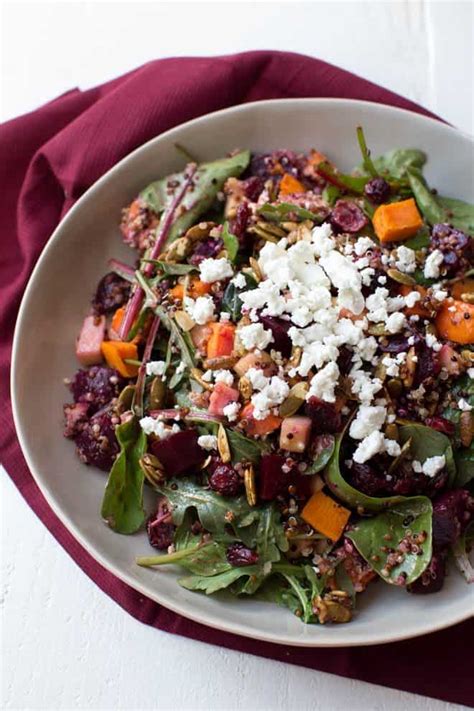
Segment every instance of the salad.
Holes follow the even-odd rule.
[[[347,175],[316,149],[303,154],[281,149],[264,155],[238,150],[217,161],[200,164],[188,154],[185,170],[150,183],[123,212],[120,232],[135,254],[128,264],[111,259],[108,272],[99,283],[75,346],[81,367],[67,383],[74,401],[64,406],[66,437],[73,439],[81,461],[108,472],[100,515],[117,534],[132,534],[144,528],[153,549],[136,561],[142,566],[180,565],[182,587],[209,594],[224,590],[241,598],[251,596],[283,605],[307,623],[350,622],[358,595],[380,580],[414,595],[441,591],[450,557],[470,584],[474,574],[468,555],[474,530],[474,207],[454,198],[440,197],[422,175],[427,156],[417,149],[397,149],[373,159],[358,128],[361,164]]]

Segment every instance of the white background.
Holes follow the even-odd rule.
[[[74,86],[88,88],[154,58],[173,55],[201,55],[270,48],[302,52],[330,61],[417,101],[465,131],[473,133],[473,4],[469,2],[378,1],[364,2],[180,3],[61,2],[2,3],[1,114],[3,121],[29,110]],[[454,709],[454,705],[220,649],[159,632],[132,619],[93,585],[36,519],[5,476],[1,476],[1,607],[2,659],[0,685],[0,707],[8,709],[202,709],[275,710],[401,709],[407,707],[420,711]]]

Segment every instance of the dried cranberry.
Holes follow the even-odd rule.
[[[332,224],[337,230],[350,233],[354,233],[358,232],[367,225],[368,221],[362,210],[353,202],[348,200],[338,200],[332,210],[330,219]]]
[[[467,526],[474,517],[474,499],[466,489],[456,489],[439,495],[433,502],[433,541],[436,546],[447,546],[455,544]]]
[[[390,186],[387,181],[380,177],[376,177],[367,182],[364,188],[364,192],[367,198],[372,202],[376,204],[380,204],[386,202],[390,195]]]
[[[249,206],[247,202],[241,202],[237,208],[235,217],[230,221],[230,231],[238,238],[240,246],[244,246],[245,240],[245,234],[251,214]]]
[[[257,552],[245,546],[243,543],[237,542],[228,546],[226,553],[227,561],[235,567],[255,565],[258,561],[259,557]]]
[[[428,566],[419,578],[413,583],[407,587],[408,592],[415,594],[429,594],[437,592],[443,587],[446,571],[447,549],[433,550],[431,561]]]
[[[173,434],[165,439],[151,441],[150,450],[158,459],[162,465],[165,473],[167,477],[179,476],[193,469],[197,468],[203,463],[205,456],[204,450],[198,444],[198,434],[196,430],[188,429]]]
[[[418,350],[418,358],[414,381],[415,388],[417,387],[427,380],[436,376],[440,371],[440,365],[437,354],[430,348],[423,344]]]
[[[388,353],[396,354],[407,351],[410,347],[410,343],[408,341],[408,337],[402,335],[398,335],[387,339],[387,343],[379,342],[379,347],[381,351]],[[414,332],[410,334],[413,338],[412,344],[417,345],[423,341],[422,337],[418,333]]]
[[[70,389],[73,395],[75,402],[86,402],[89,406],[89,414],[96,412],[107,404],[120,393],[126,382],[119,374],[116,370],[108,367],[95,365],[85,369],[78,370],[70,384]]]
[[[115,436],[115,427],[112,423],[112,417],[110,411],[105,411],[89,419],[82,427],[80,433],[76,436],[75,440],[78,456],[85,464],[97,467],[105,471],[109,471],[119,450],[119,446]]]
[[[472,239],[463,232],[454,228],[447,223],[438,223],[433,226],[430,239],[432,248],[440,250],[443,255],[443,264],[447,276],[453,276],[468,267],[474,258],[474,243]]]
[[[126,303],[129,299],[131,287],[130,283],[113,272],[110,272],[103,277],[98,284],[96,292],[92,302],[92,307],[95,314],[100,315],[110,313]]]
[[[388,483],[385,477],[371,465],[366,463],[362,464],[356,462],[352,462],[349,475],[352,486],[362,493],[371,496],[383,495],[387,493],[387,489]]]
[[[283,320],[279,318],[270,316],[263,316],[259,315],[259,319],[266,328],[272,332],[273,340],[269,347],[281,353],[283,357],[287,358],[291,355],[292,347],[292,341],[288,335],[288,331],[291,326],[291,322]]]
[[[192,254],[189,259],[189,262],[194,265],[199,265],[205,258],[213,258],[221,251],[223,244],[221,239],[210,238],[196,243],[196,246]]]
[[[336,433],[340,431],[342,426],[342,419],[341,414],[336,408],[334,404],[326,402],[316,397],[312,397],[306,402],[305,409],[305,414],[312,419],[313,427],[313,431],[317,433]]]
[[[425,423],[427,426],[432,428],[449,436],[453,435],[455,431],[455,425],[451,422],[445,418],[441,416],[434,416],[426,418]]]
[[[169,503],[165,497],[160,497],[158,501],[157,511],[149,517],[146,523],[146,529],[149,540],[151,546],[160,550],[165,550],[173,543],[175,528],[169,508]]]
[[[257,202],[259,196],[264,188],[264,181],[261,177],[253,176],[244,181],[243,180],[244,189],[244,193],[247,198],[252,202]]]
[[[228,464],[220,464],[213,471],[209,478],[209,485],[212,490],[224,496],[236,496],[239,492],[242,480],[236,470]]]

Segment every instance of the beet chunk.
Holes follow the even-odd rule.
[[[261,500],[268,501],[274,500],[277,496],[285,494],[291,479],[291,471],[284,471],[283,468],[285,464],[286,458],[280,455],[274,454],[262,455],[260,465],[259,488],[259,497]]]
[[[273,337],[273,341],[270,345],[270,348],[280,352],[284,358],[290,357],[292,349],[292,341],[288,335],[288,331],[291,326],[291,322],[278,318],[270,316],[261,316],[260,314],[259,319],[266,329],[271,330]]]
[[[432,557],[428,566],[418,579],[406,588],[410,593],[417,594],[429,594],[437,592],[441,590],[443,586],[446,573],[446,569],[447,549],[439,549],[433,551]]]
[[[97,411],[101,408],[110,403],[113,398],[117,397],[127,382],[122,378],[116,370],[108,367],[95,365],[88,368],[78,370],[70,384],[70,389],[73,395],[75,402],[87,403],[89,406],[89,415]]]
[[[340,431],[342,426],[342,419],[341,414],[332,403],[326,402],[316,397],[312,397],[306,402],[305,409],[305,414],[312,419],[313,427],[313,431],[320,434],[325,433],[336,433]]]
[[[370,464],[353,462],[350,471],[350,481],[353,487],[359,491],[369,496],[382,496],[386,494],[389,483],[386,479],[375,467]]]
[[[452,545],[457,542],[467,526],[474,517],[474,499],[466,489],[457,489],[442,493],[433,501],[433,536],[434,544],[439,547]]]
[[[150,450],[158,459],[163,467],[167,477],[171,477],[181,475],[189,471],[194,468],[198,468],[203,462],[206,456],[204,451],[198,444],[198,434],[196,430],[183,430],[172,435],[165,439],[153,441],[150,446]]]
[[[92,301],[92,307],[95,315],[99,315],[108,314],[125,304],[129,298],[131,287],[130,283],[113,272],[110,272],[103,277],[98,284],[96,292]]]
[[[433,378],[440,372],[441,367],[436,353],[424,344],[418,349],[418,359],[414,382],[415,387],[417,387],[428,379]]]
[[[91,418],[84,423],[80,432],[75,439],[77,453],[82,462],[88,465],[94,466],[105,471],[109,471],[119,451],[119,446],[115,434],[115,427],[112,423],[112,416],[109,411],[105,411]]]
[[[146,523],[146,529],[149,541],[151,546],[160,550],[165,550],[173,543],[175,528],[173,523],[168,500],[164,496],[158,499],[157,511],[149,517]]]
[[[333,209],[330,217],[332,225],[338,230],[343,232],[354,233],[358,232],[367,225],[368,221],[362,210],[353,202],[348,200],[338,200]]]

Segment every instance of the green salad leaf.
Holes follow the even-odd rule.
[[[456,468],[454,460],[453,450],[449,439],[446,435],[431,428],[417,423],[412,423],[403,425],[399,427],[399,442],[402,446],[410,439],[410,453],[413,459],[422,463],[431,457],[444,455],[446,460],[446,466],[449,476],[448,484],[452,485],[456,476]]]
[[[408,169],[407,173],[410,186],[419,209],[426,221],[432,225],[445,221],[445,213],[442,207],[439,203],[436,197],[429,188],[426,183],[420,172],[412,169]]]
[[[269,444],[262,440],[253,440],[245,436],[236,430],[226,429],[226,433],[231,451],[232,463],[249,462],[254,464],[259,462],[261,456],[269,450]]]
[[[422,495],[395,504],[385,511],[372,518],[362,519],[357,522],[352,530],[346,533],[347,537],[352,540],[359,553],[380,576],[385,582],[396,585],[408,585],[414,582],[423,572],[429,564],[432,553],[432,505],[430,499]]]
[[[373,163],[378,173],[386,177],[388,176],[400,180],[406,177],[407,171],[412,168],[421,170],[426,163],[427,157],[423,151],[416,149],[395,149],[389,151],[374,159]]]
[[[455,447],[454,452],[454,457],[456,468],[456,478],[454,484],[456,486],[463,487],[474,479],[474,440],[469,447],[462,447],[460,437],[460,422],[461,412],[458,406],[452,406],[447,408],[442,412],[442,416],[455,424],[455,432],[453,442]],[[457,403],[460,398],[466,400],[471,407],[474,407],[474,380],[470,378],[467,374],[464,374],[454,383],[451,389],[451,394],[453,402]]]
[[[131,534],[140,529],[145,519],[145,512],[143,506],[143,494],[144,474],[138,462],[146,451],[147,443],[146,435],[141,428],[137,418],[133,417],[128,421],[119,425],[115,429],[115,433],[120,446],[120,451],[110,471],[101,508],[101,516],[114,531],[124,534]]]
[[[439,196],[438,201],[444,209],[445,213],[445,220],[451,224],[456,228],[469,234],[474,236],[474,205],[458,199]]]
[[[325,435],[320,435],[315,438],[310,453],[313,458],[313,460],[306,469],[301,473],[304,475],[313,475],[323,470],[327,465],[333,455],[336,444],[335,437],[329,434],[323,434]]]
[[[469,557],[469,553],[474,543],[474,521],[471,521],[464,533],[457,542],[453,545],[452,549],[456,565],[465,578],[467,583],[474,583],[474,568]]]
[[[239,243],[238,239],[234,234],[229,231],[229,225],[226,221],[223,226],[221,237],[222,237],[223,243],[228,255],[228,257],[231,262],[235,262],[239,249]]]
[[[248,166],[250,159],[250,151],[246,150],[230,157],[199,165],[194,181],[194,189],[187,192],[182,203],[183,209],[175,220],[169,234],[168,242],[172,241],[184,233],[187,229],[198,221],[200,216],[207,212],[211,207],[228,177],[238,177]],[[174,193],[184,182],[184,172],[179,172],[153,182],[140,193],[140,198],[146,206],[158,214],[162,213],[170,204]],[[168,190],[170,185],[174,187],[173,191]]]
[[[196,266],[190,264],[166,262],[161,260],[144,259],[140,260],[145,263],[151,263],[155,265],[159,271],[161,271],[163,275],[176,276],[186,275],[194,271],[198,271],[200,269]]]
[[[238,580],[243,577],[250,578],[257,576],[259,571],[257,566],[229,567],[227,570],[212,576],[198,575],[194,575],[182,578],[178,580],[179,584],[186,589],[196,591],[201,591],[209,595],[229,587]]]
[[[243,274],[245,279],[246,285],[241,288],[237,287],[232,281],[229,282],[224,292],[221,306],[221,310],[230,314],[232,322],[236,322],[239,321],[242,315],[242,308],[243,304],[239,296],[240,293],[256,288],[257,284],[256,280],[248,274]]]
[[[290,203],[283,202],[273,205],[268,203],[263,205],[257,209],[257,214],[269,221],[278,222],[284,221],[289,219],[304,220],[308,219],[319,224],[324,221],[325,217],[312,212],[306,209]]]

